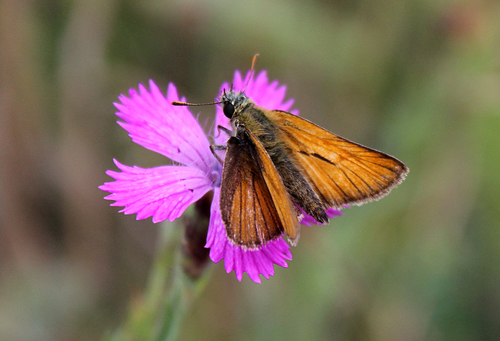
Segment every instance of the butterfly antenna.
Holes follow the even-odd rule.
[[[174,101],[170,103],[175,106],[203,106],[219,104],[223,103],[221,101],[217,102],[201,103],[192,103],[176,101]]]
[[[221,101],[205,103],[192,103],[176,101],[173,101],[171,104],[175,106],[201,106],[214,105],[224,103]],[[252,60],[251,68],[250,70],[250,74],[245,86],[242,92],[244,92],[250,81],[254,72],[254,68],[257,58],[260,54],[255,54]],[[231,83],[231,88],[232,90],[233,86]],[[223,89],[225,95],[225,88],[224,90]]]
[[[171,102],[171,104],[175,106],[204,106],[222,104],[223,102],[224,101],[219,101],[204,103],[192,103],[176,101]],[[224,90],[223,88],[223,93],[226,94],[225,88]]]
[[[249,83],[252,78],[254,72],[254,68],[257,58],[259,55],[260,54],[255,54],[253,57],[250,72],[250,74],[246,84],[242,92],[244,92]]]

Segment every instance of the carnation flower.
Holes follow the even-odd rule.
[[[120,211],[126,214],[137,214],[137,220],[152,217],[154,224],[166,220],[173,221],[181,216],[188,207],[200,199],[209,191],[213,191],[207,240],[205,247],[210,249],[210,257],[214,263],[224,259],[225,270],[229,273],[234,270],[240,282],[245,271],[254,282],[261,283],[260,274],[267,279],[274,274],[274,264],[287,267],[287,261],[292,259],[289,245],[282,238],[268,243],[255,250],[248,250],[229,242],[221,216],[219,203],[222,166],[211,152],[209,140],[188,107],[172,106],[172,101],[185,101],[184,97],[179,99],[175,86],[169,83],[166,98],[161,92],[154,82],[150,81],[150,91],[140,84],[138,93],[134,88],[129,91],[129,97],[122,94],[119,98],[122,103],[114,103],[118,111],[116,115],[123,121],[117,121],[129,134],[133,142],[163,155],[171,160],[176,164],[150,168],[130,167],[113,160],[121,172],[108,170],[107,174],[116,180],[98,187],[102,190],[111,193],[105,199],[116,201],[111,206],[125,207]],[[293,103],[292,99],[285,100],[286,86],[280,86],[277,80],[269,83],[266,72],[264,70],[250,80],[244,93],[258,105],[266,108],[289,111]],[[218,134],[216,126],[220,125],[230,129],[229,120],[224,114],[221,107],[217,105],[214,133],[214,144],[223,145],[229,137],[225,134]],[[243,89],[249,78],[250,71],[243,80],[241,74],[236,70],[232,85],[234,89]],[[307,225],[316,223],[312,217],[305,215],[302,222]],[[331,209],[326,212],[331,217],[342,214],[338,211]],[[231,88],[228,83],[223,83],[220,90]],[[295,110],[291,110],[295,114],[299,113]]]

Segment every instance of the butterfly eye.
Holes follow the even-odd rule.
[[[235,110],[234,105],[230,102],[225,102],[223,107],[223,111],[226,117],[231,118],[232,118]]]

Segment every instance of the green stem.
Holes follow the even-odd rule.
[[[148,284],[143,300],[132,302],[128,316],[121,329],[104,339],[110,341],[143,340],[160,341],[175,340],[188,310],[193,302],[206,285],[210,271],[204,271],[200,278],[194,279],[186,274],[182,265],[185,255],[182,251],[182,239],[180,233],[184,230],[179,223],[163,223],[161,230],[161,245],[156,259],[153,264]]]

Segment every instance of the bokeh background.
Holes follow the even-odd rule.
[[[113,102],[130,89],[153,78],[165,92],[170,81],[192,102],[213,101],[222,82],[231,79],[236,68],[246,72],[255,53],[260,53],[256,70],[267,69],[270,78],[284,82],[302,115],[342,136],[397,156],[412,170],[406,181],[380,202],[352,208],[326,226],[305,228],[288,269],[276,267],[275,276],[259,285],[245,277],[241,283],[219,263],[214,265],[206,289],[191,308],[178,338],[186,340],[499,340],[500,330],[500,3],[496,0],[291,0],[224,1],[112,0],[0,0],[0,340],[97,340],[121,324],[130,303],[141,298],[158,244],[159,226],[117,213],[96,187],[109,179],[104,171],[114,169],[113,156],[125,164],[147,167],[165,164],[163,157],[133,144],[115,121]],[[211,127],[214,108],[200,108],[200,121]]]

